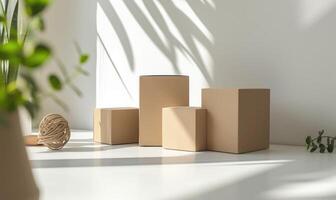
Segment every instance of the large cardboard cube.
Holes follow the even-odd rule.
[[[152,76],[140,76],[140,110],[139,133],[139,144],[142,146],[162,146],[162,107],[181,106],[189,106],[189,77],[180,75],[154,75]]]
[[[233,153],[242,153],[266,149],[269,147],[270,118],[270,89],[202,89],[202,107],[207,109],[207,149],[217,151]]]
[[[94,141],[99,143],[110,144],[123,144],[138,143],[139,125],[139,110],[136,108],[102,108],[100,109],[96,109],[94,115]]]
[[[162,119],[163,147],[170,149],[190,151],[200,151],[206,149],[206,109],[199,108],[193,107],[169,107],[163,109],[162,114]]]

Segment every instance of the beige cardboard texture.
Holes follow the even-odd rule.
[[[270,115],[270,89],[210,89],[202,89],[202,107],[207,109],[207,149],[217,151],[233,153],[242,153],[266,149],[269,147]]]
[[[139,144],[142,146],[162,146],[162,108],[166,107],[179,106],[189,106],[189,77],[180,75],[171,75],[167,76],[161,75],[155,76],[140,76],[140,110],[139,133]]]
[[[121,144],[138,143],[139,125],[139,110],[136,108],[103,108],[101,109],[96,109],[94,116],[94,141],[97,142],[107,144]]]
[[[168,107],[163,109],[162,118],[163,147],[169,149],[181,150],[190,151],[200,151],[206,149],[206,110],[204,109],[192,107]]]

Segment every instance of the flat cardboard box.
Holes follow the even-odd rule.
[[[100,109],[96,109],[94,115],[94,141],[99,143],[108,144],[123,144],[138,143],[139,123],[139,110],[136,108],[102,108]]]
[[[181,150],[188,151],[200,151],[206,149],[206,109],[195,107],[168,107],[163,109],[162,114],[162,119],[163,147],[169,149]]]
[[[140,104],[139,139],[139,144],[142,146],[162,146],[162,107],[181,106],[189,106],[189,77],[180,75],[155,75],[151,76],[140,76]]]
[[[260,150],[269,148],[270,128],[270,89],[210,89],[202,89],[202,107],[207,109],[207,146],[208,150],[218,151],[232,153],[242,153]]]

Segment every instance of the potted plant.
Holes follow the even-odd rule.
[[[305,141],[306,143],[306,147],[308,151],[313,152],[317,151],[317,150],[321,153],[326,153],[324,152],[333,153],[334,150],[336,137],[325,135],[325,130],[322,130],[318,132],[318,136],[315,137],[315,138],[311,136],[307,136]]]
[[[45,26],[42,14],[50,4],[50,0],[0,0],[0,156],[1,160],[0,171],[0,199],[21,200],[25,199],[30,200],[34,200],[39,199],[39,192],[34,180],[23,142],[18,111],[21,108],[25,108],[33,119],[40,106],[40,99],[50,97],[65,108],[65,104],[56,97],[55,92],[62,90],[66,86],[71,87],[78,95],[80,92],[72,82],[78,75],[87,74],[82,65],[86,63],[88,59],[88,55],[82,53],[77,45],[79,56],[78,65],[69,72],[67,68],[58,59],[56,64],[60,69],[62,77],[55,74],[49,74],[46,78],[52,91],[46,91],[41,88],[36,81],[34,73],[43,67],[50,59],[53,55],[51,48],[37,36],[44,30]],[[18,16],[23,16],[26,26],[22,29],[18,29],[20,22]]]

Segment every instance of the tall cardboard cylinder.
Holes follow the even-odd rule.
[[[140,109],[139,116],[140,114],[139,123],[139,144],[142,146],[162,146],[162,107],[185,106],[189,106],[189,77],[180,75],[155,75],[151,76],[140,76]]]

